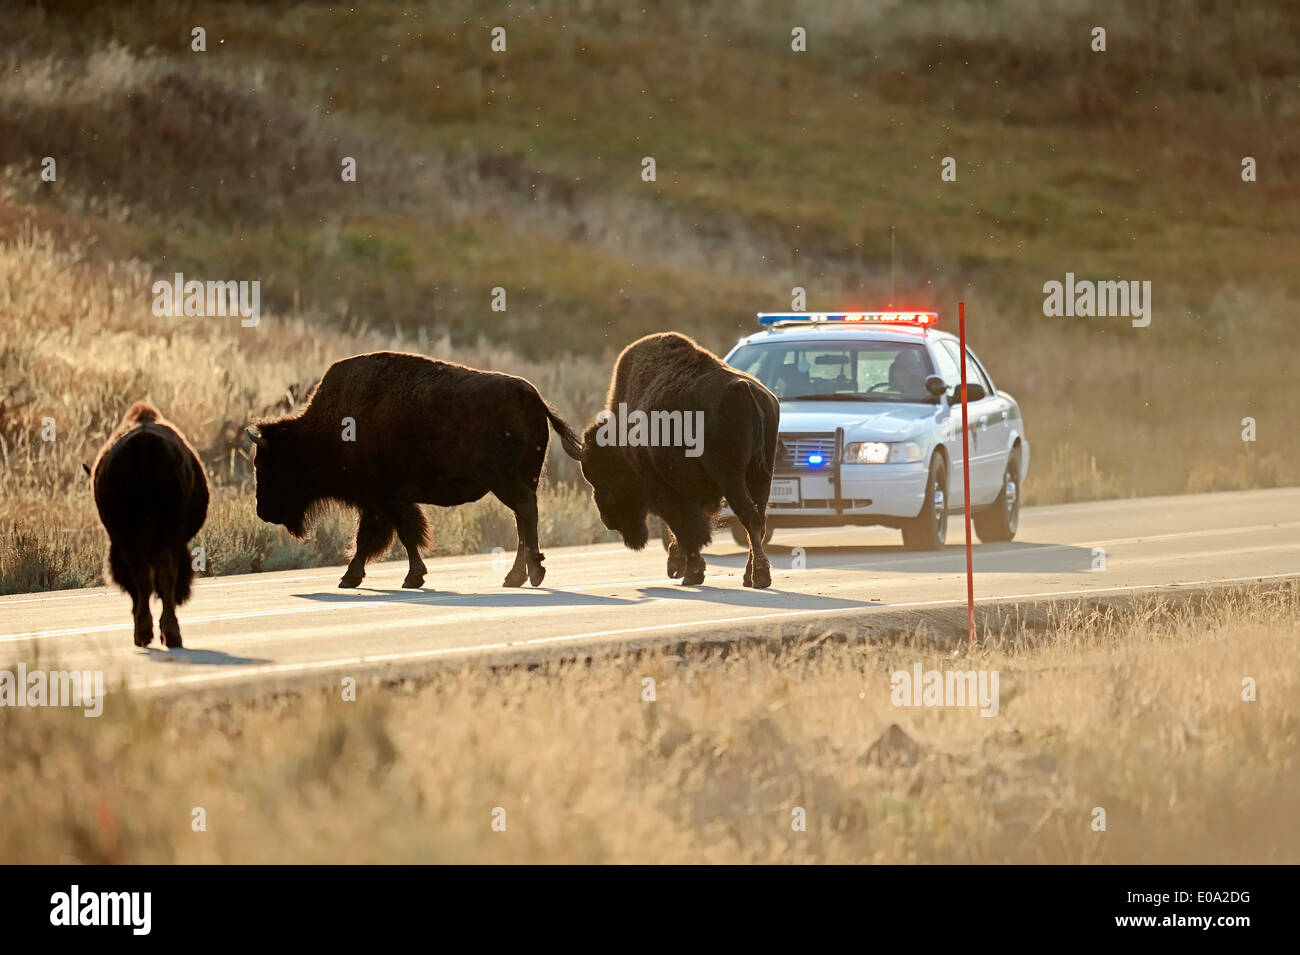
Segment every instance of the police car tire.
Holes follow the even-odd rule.
[[[911,550],[937,550],[943,547],[946,539],[947,507],[947,470],[945,460],[936,454],[931,463],[922,512],[916,517],[903,522],[901,529],[905,548]],[[939,521],[935,520],[932,507],[937,482],[942,482],[944,491],[945,513]],[[945,532],[942,539],[938,533],[941,526]]]
[[[971,514],[974,528],[981,542],[985,543],[1010,541],[1014,538],[1018,525],[1020,498],[1019,478],[1020,474],[1020,454],[1017,448],[1008,457],[1003,476],[1003,488],[998,497],[990,507]],[[1015,494],[1012,506],[1008,508],[1006,486],[1009,480],[1013,483]]]

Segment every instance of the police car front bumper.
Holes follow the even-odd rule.
[[[911,518],[920,513],[929,476],[928,462],[871,465],[843,464],[823,471],[810,469],[779,470],[774,476],[767,514],[772,526],[798,526],[804,518],[813,519],[812,523],[835,523],[826,519],[845,518],[845,523],[880,523]]]

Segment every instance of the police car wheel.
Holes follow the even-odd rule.
[[[942,548],[945,544],[948,518],[948,470],[942,457],[936,454],[931,462],[930,471],[925,494],[925,502],[918,516],[902,523],[904,547],[911,550],[934,550]]]
[[[1012,541],[1017,530],[1020,505],[1020,455],[1018,449],[1012,451],[1005,466],[1001,492],[991,507],[971,515],[975,530],[982,543]]]

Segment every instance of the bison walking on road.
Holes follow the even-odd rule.
[[[648,541],[647,514],[659,515],[672,533],[666,572],[689,586],[703,583],[705,566],[700,550],[710,542],[713,522],[724,496],[749,537],[750,549],[743,585],[764,588],[771,585],[770,564],[762,548],[767,506],[778,445],[779,401],[758,380],[730,367],[685,336],[675,333],[649,335],[629,345],[618,358],[607,398],[607,409],[584,434],[582,468],[605,526],[620,533],[628,547],[639,551]]]
[[[361,512],[354,554],[339,587],[359,587],[368,560],[388,550],[395,532],[406,550],[410,566],[403,587],[421,588],[427,571],[418,550],[429,543],[427,522],[418,504],[452,506],[474,501],[491,492],[515,513],[518,536],[517,558],[504,580],[504,586],[539,585],[546,574],[538,539],[537,488],[549,440],[548,425],[555,428],[566,454],[580,461],[581,447],[577,437],[525,379],[410,354],[379,352],[347,358],[331,365],[299,414],[258,423],[247,432],[257,447],[254,456],[258,517],[269,523],[283,524],[294,536],[304,536],[314,507],[332,501],[355,507]]]
[[[95,502],[102,522],[109,535],[108,571],[114,581],[133,599],[134,643],[143,648],[153,641],[150,595],[156,593],[162,601],[160,628],[164,645],[170,649],[183,647],[175,609],[189,598],[193,573],[188,545],[206,520],[209,495],[206,477],[193,447],[149,403],[136,402],[100,451],[92,467],[85,468],[91,477]]]

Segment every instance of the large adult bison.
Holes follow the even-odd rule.
[[[607,408],[584,435],[582,465],[605,527],[620,533],[627,547],[639,551],[648,541],[647,514],[658,514],[670,530],[667,574],[690,586],[703,583],[705,566],[700,550],[710,542],[713,523],[724,496],[749,537],[750,549],[743,584],[763,589],[771,584],[770,564],[762,548],[767,505],[778,446],[779,401],[755,378],[728,366],[688,337],[673,332],[646,336],[626,347],[617,361],[607,399]]]
[[[299,414],[258,423],[247,432],[257,447],[254,456],[258,517],[285,526],[293,536],[304,536],[314,508],[331,501],[355,507],[361,512],[354,554],[339,587],[357,587],[364,577],[366,561],[388,550],[395,532],[407,551],[410,566],[403,587],[421,588],[427,571],[418,550],[429,543],[428,526],[418,504],[451,506],[474,501],[491,492],[515,513],[518,538],[516,561],[504,579],[504,586],[539,585],[546,574],[538,541],[536,492],[549,440],[548,424],[554,427],[567,454],[580,460],[580,441],[527,380],[412,354],[376,351],[331,364]]]
[[[209,498],[206,476],[193,448],[152,405],[139,401],[132,406],[87,470],[91,477],[95,502],[102,522],[109,535],[108,574],[132,598],[135,645],[145,648],[154,639],[149,597],[155,592],[162,601],[160,628],[164,645],[169,648],[183,647],[175,609],[189,598],[193,573],[188,544],[205,522]]]

